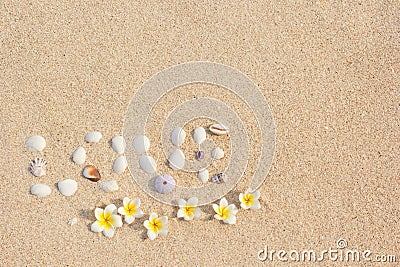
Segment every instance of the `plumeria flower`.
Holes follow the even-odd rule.
[[[157,214],[155,213],[151,213],[149,219],[144,222],[144,225],[147,230],[148,228],[147,236],[148,236],[150,240],[154,240],[158,235],[158,234],[162,235],[166,235],[168,231],[167,224],[168,220],[168,216],[163,216],[159,218]]]
[[[177,216],[179,218],[184,218],[184,220],[192,220],[193,218],[197,218],[201,216],[202,213],[199,207],[197,207],[198,202],[198,198],[194,197],[190,197],[187,202],[183,199],[179,199],[178,203],[180,208],[178,211]]]
[[[141,211],[140,206],[140,199],[136,198],[132,200],[131,200],[127,197],[126,196],[123,200],[123,207],[118,208],[118,213],[122,215],[124,215],[124,221],[128,224],[130,224],[134,222],[135,218],[141,218],[143,215],[142,209]]]
[[[111,238],[114,236],[115,228],[123,226],[122,225],[122,221],[121,216],[117,215],[117,210],[116,205],[112,204],[107,206],[106,206],[104,210],[100,208],[96,208],[95,211],[95,216],[97,220],[91,226],[91,230],[94,232],[103,232],[104,236]]]
[[[248,189],[244,194],[240,192],[239,199],[241,203],[241,207],[244,209],[250,209],[254,210],[259,209],[261,208],[259,200],[260,194],[258,190],[254,190]]]
[[[236,214],[238,210],[237,209],[235,205],[233,204],[228,205],[226,198],[222,198],[220,201],[220,205],[214,204],[213,203],[213,208],[216,213],[213,217],[218,220],[222,220],[224,223],[231,224],[235,224],[236,222]]]

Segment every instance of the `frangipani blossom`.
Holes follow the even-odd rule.
[[[106,206],[104,210],[100,208],[96,208],[95,211],[95,216],[97,220],[91,226],[91,230],[94,232],[103,232],[104,236],[111,238],[114,236],[115,228],[123,226],[122,225],[122,221],[121,216],[117,215],[117,210],[116,205],[112,204],[107,206]]]
[[[214,204],[213,203],[213,208],[216,213],[213,217],[218,220],[222,220],[224,223],[231,224],[235,224],[236,222],[236,214],[238,211],[235,205],[233,204],[228,205],[226,198],[222,198],[220,201],[220,205]]]
[[[244,194],[240,192],[239,199],[241,203],[241,207],[244,209],[251,209],[253,210],[260,209],[260,203],[258,199],[259,199],[260,195],[259,191],[255,190],[248,189]]]
[[[158,234],[162,235],[166,235],[168,231],[167,224],[168,220],[168,216],[163,216],[159,218],[157,214],[155,213],[151,213],[149,219],[144,222],[144,225],[147,230],[148,228],[147,235],[150,240],[154,240],[158,235]]]
[[[180,208],[178,211],[177,216],[179,218],[184,218],[184,220],[192,220],[193,218],[197,218],[201,216],[202,213],[199,207],[197,207],[198,202],[198,198],[194,197],[190,197],[187,202],[183,199],[179,199],[178,203]]]
[[[142,209],[141,211],[140,206],[140,199],[136,198],[132,200],[131,200],[127,197],[126,196],[123,200],[123,207],[118,208],[118,213],[122,215],[124,215],[124,221],[128,224],[130,224],[134,222],[135,218],[141,218],[143,215]]]

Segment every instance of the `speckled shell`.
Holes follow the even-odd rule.
[[[227,176],[223,173],[219,173],[215,175],[211,178],[211,182],[220,184],[226,182],[227,180]]]

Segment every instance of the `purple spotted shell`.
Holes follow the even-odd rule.
[[[203,160],[205,156],[205,152],[201,150],[200,150],[196,152],[196,156],[197,160]]]
[[[163,194],[167,194],[173,191],[176,185],[176,183],[174,179],[171,175],[167,174],[157,175],[155,182],[155,188],[157,192]]]
[[[219,184],[223,183],[227,181],[227,177],[226,174],[222,173],[219,173],[215,175],[211,178],[211,182]]]

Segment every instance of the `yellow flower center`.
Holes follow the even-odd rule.
[[[160,219],[156,218],[149,220],[149,227],[153,232],[157,232],[161,231],[163,227],[162,225],[162,221]]]
[[[104,227],[104,228],[109,229],[113,227],[113,222],[114,222],[111,216],[113,215],[110,213],[103,213],[101,214],[100,215],[99,224]]]
[[[246,193],[243,198],[243,201],[246,206],[253,206],[254,202],[254,195],[252,194]]]
[[[190,217],[191,216],[195,213],[195,208],[192,206],[186,206],[183,210],[185,215]]]
[[[229,217],[230,211],[225,207],[227,206],[220,206],[218,209],[218,214],[223,220],[227,220]]]
[[[127,216],[131,216],[137,213],[136,205],[133,203],[128,203],[124,208],[124,210]]]

